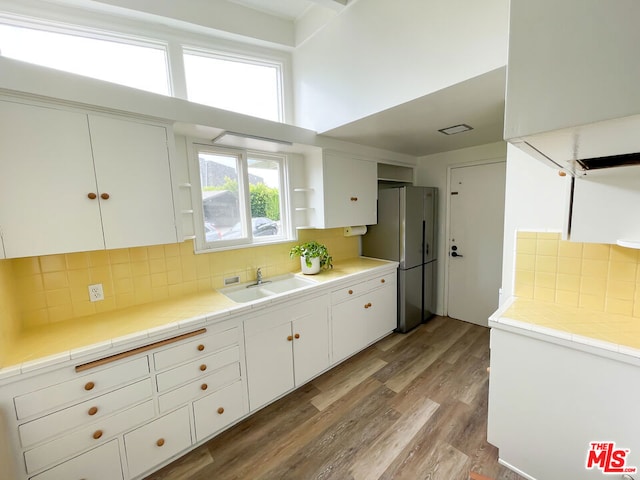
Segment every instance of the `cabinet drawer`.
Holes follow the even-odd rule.
[[[185,406],[127,434],[124,437],[125,447],[130,477],[136,477],[186,449],[191,445],[191,433],[188,407]]]
[[[368,288],[367,286],[367,282],[363,282],[344,287],[340,289],[332,291],[331,295],[331,299],[332,305],[348,299],[359,295],[366,292]]]
[[[397,273],[393,272],[385,275],[380,276],[374,279],[370,280],[366,282],[366,290],[371,290],[387,285],[395,285],[397,282]]]
[[[18,429],[23,447],[27,447],[65,431],[69,430],[81,425],[90,423],[105,416],[151,397],[152,393],[151,378],[141,381],[90,400],[21,425]]]
[[[88,375],[78,376],[72,380],[38,390],[15,398],[15,406],[18,419],[25,418],[54,409],[63,405],[76,401],[80,401],[95,396],[95,394],[142,377],[150,373],[147,356],[119,364],[105,369],[93,372]]]
[[[240,380],[220,390],[193,403],[196,435],[196,440],[200,441],[204,439],[238,419],[246,413],[245,403],[243,393],[243,385]]]
[[[121,480],[123,479],[118,443],[117,439],[105,444],[31,478],[31,480]]]
[[[153,400],[144,403],[83,428],[75,432],[25,452],[25,461],[28,472],[35,472],[64,458],[77,453],[114,436],[152,419],[154,415]]]
[[[208,356],[200,358],[196,361],[191,362],[159,374],[157,376],[157,384],[158,392],[166,391],[172,388],[205,375],[210,371],[215,370],[231,363],[238,362],[240,358],[239,346],[235,346]]]
[[[224,331],[214,333],[162,351],[154,354],[154,362],[156,370],[161,370],[171,367],[189,360],[197,358],[227,347],[239,344],[240,338],[240,331],[239,327],[234,327]]]
[[[193,400],[201,396],[216,390],[240,378],[240,367],[237,362],[226,366],[216,371],[193,382],[178,388],[159,397],[159,402],[160,414],[168,411],[180,405]]]

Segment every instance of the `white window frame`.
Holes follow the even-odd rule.
[[[277,113],[278,117],[277,122],[284,123],[286,115],[285,111],[284,90],[285,65],[282,61],[272,60],[255,56],[246,55],[209,49],[195,46],[182,45],[182,52],[183,56],[188,54],[198,56],[232,62],[236,62],[251,65],[275,68],[277,72],[277,94],[278,111]],[[184,59],[183,62],[183,68],[185,83],[185,91],[187,82],[186,77],[186,69],[184,69]]]
[[[90,27],[64,23],[34,18],[23,18],[5,14],[0,14],[0,23],[5,25],[52,33],[96,40],[107,42],[161,50],[164,52],[165,60],[165,71],[167,82],[167,96],[175,96],[172,78],[171,60],[170,55],[169,42],[153,38]]]
[[[288,156],[284,153],[275,153],[222,147],[209,142],[191,138],[189,153],[189,172],[192,195],[193,212],[195,239],[195,253],[202,253],[241,248],[290,242],[295,240],[291,219],[291,205],[289,191]],[[204,214],[202,206],[202,190],[200,174],[199,152],[207,152],[229,156],[235,156],[238,160],[238,182],[239,194],[242,199],[240,213],[244,236],[238,239],[224,240],[213,242],[207,242],[204,227]],[[280,163],[279,175],[280,185],[280,212],[281,230],[277,236],[253,237],[252,230],[248,165],[248,159],[259,159],[274,160]]]

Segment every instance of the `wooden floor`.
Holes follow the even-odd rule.
[[[221,434],[148,478],[178,480],[273,479],[309,480],[313,479],[358,480],[395,479],[468,480],[470,470],[498,480],[518,480],[522,478],[497,464],[497,450],[486,442],[486,432],[489,350],[489,329],[444,317],[436,317],[407,334],[393,334]]]

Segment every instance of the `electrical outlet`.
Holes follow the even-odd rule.
[[[89,292],[89,298],[91,302],[94,302],[104,300],[104,295],[103,288],[102,284],[94,284],[88,286]]]

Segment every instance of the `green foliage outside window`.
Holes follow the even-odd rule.
[[[280,210],[279,191],[277,188],[269,187],[263,183],[250,184],[250,206],[252,218],[259,217],[266,217],[274,221],[280,220]],[[225,176],[225,182],[220,186],[213,186],[203,187],[203,191],[220,191],[227,190],[233,192],[238,192],[238,181]]]

